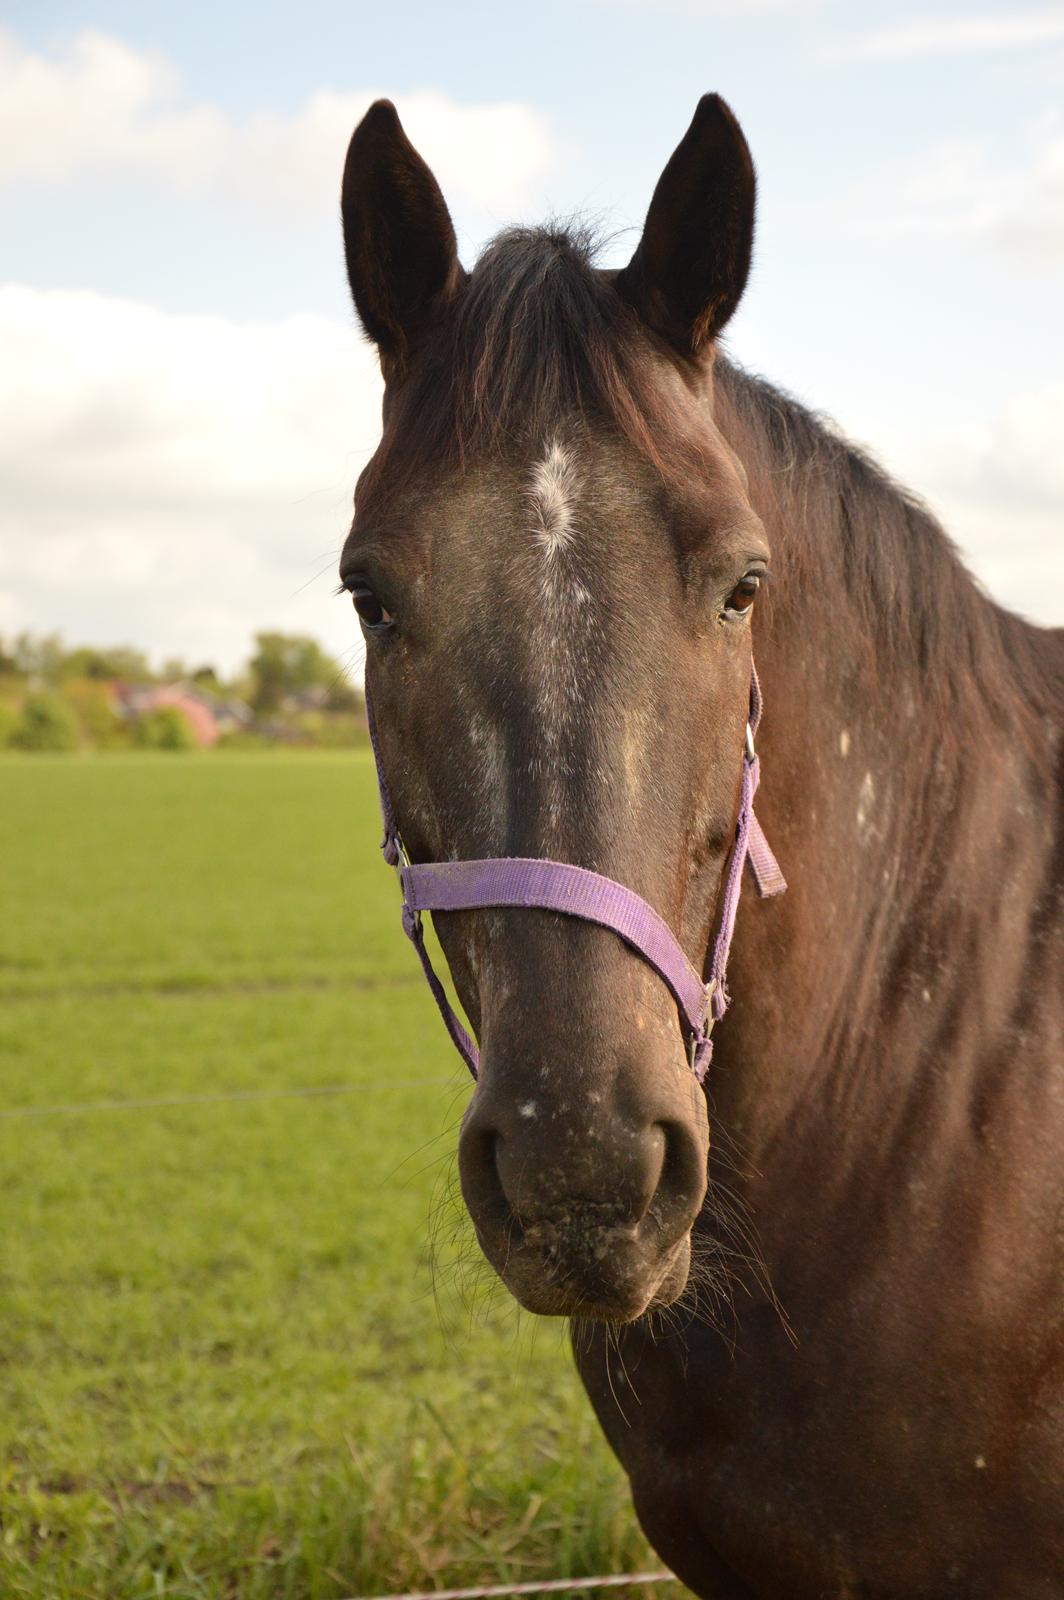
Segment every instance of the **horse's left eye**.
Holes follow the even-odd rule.
[[[725,612],[741,615],[750,609],[758,592],[760,585],[760,577],[756,574],[747,574],[736,586],[725,603]]]

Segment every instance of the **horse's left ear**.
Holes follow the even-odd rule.
[[[686,355],[697,355],[720,333],[739,303],[750,268],[754,226],[756,181],[752,157],[740,127],[727,104],[716,94],[701,98],[690,127],[661,174],[650,205],[641,241],[629,265],[617,276],[617,289],[646,323]]]

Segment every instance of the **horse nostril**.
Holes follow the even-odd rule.
[[[679,1218],[687,1227],[700,1210],[707,1188],[707,1170],[705,1152],[694,1132],[682,1123],[669,1121],[655,1124],[664,1137],[664,1154],[657,1189],[649,1207],[659,1225],[667,1228]]]
[[[459,1140],[459,1173],[463,1197],[477,1227],[513,1224],[516,1220],[504,1189],[499,1169],[499,1153],[504,1141],[502,1133],[496,1128],[470,1121],[465,1125]]]
[[[661,1123],[652,1123],[635,1136],[638,1154],[634,1162],[630,1184],[630,1221],[638,1225],[653,1207],[667,1169],[669,1158],[668,1129]]]

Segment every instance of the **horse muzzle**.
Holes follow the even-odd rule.
[[[690,1230],[706,1195],[706,1133],[704,1114],[692,1120],[688,1096],[684,1115],[640,1122],[590,1106],[583,1114],[570,1104],[563,1116],[529,1101],[499,1115],[486,1082],[473,1099],[459,1142],[459,1165],[463,1194],[485,1256],[519,1303],[531,1312],[625,1323],[679,1298],[686,1285],[690,1261]]]

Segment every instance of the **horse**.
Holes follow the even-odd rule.
[[[835,430],[727,357],[719,343],[750,271],[756,174],[740,125],[720,97],[707,94],[658,181],[635,254],[620,271],[596,267],[593,242],[578,225],[507,229],[465,271],[444,197],[388,100],[375,103],[352,135],[341,188],[346,265],[355,306],[385,378],[381,443],[360,478],[339,572],[366,634],[366,687],[399,863],[550,863],[640,900],[702,978],[736,845],[755,687],[763,694],[758,811],[790,889],[740,904],[726,981],[733,1001],[703,1083],[691,1069],[691,1032],[662,973],[614,928],[537,901],[463,901],[435,917],[439,940],[479,1045],[478,1078],[458,1137],[461,1190],[486,1259],[523,1307],[570,1320],[576,1365],[651,1543],[675,1574],[704,1599],[1029,1600],[1064,1596],[1064,828],[1064,634],[1021,621],[980,592],[934,516]]]

